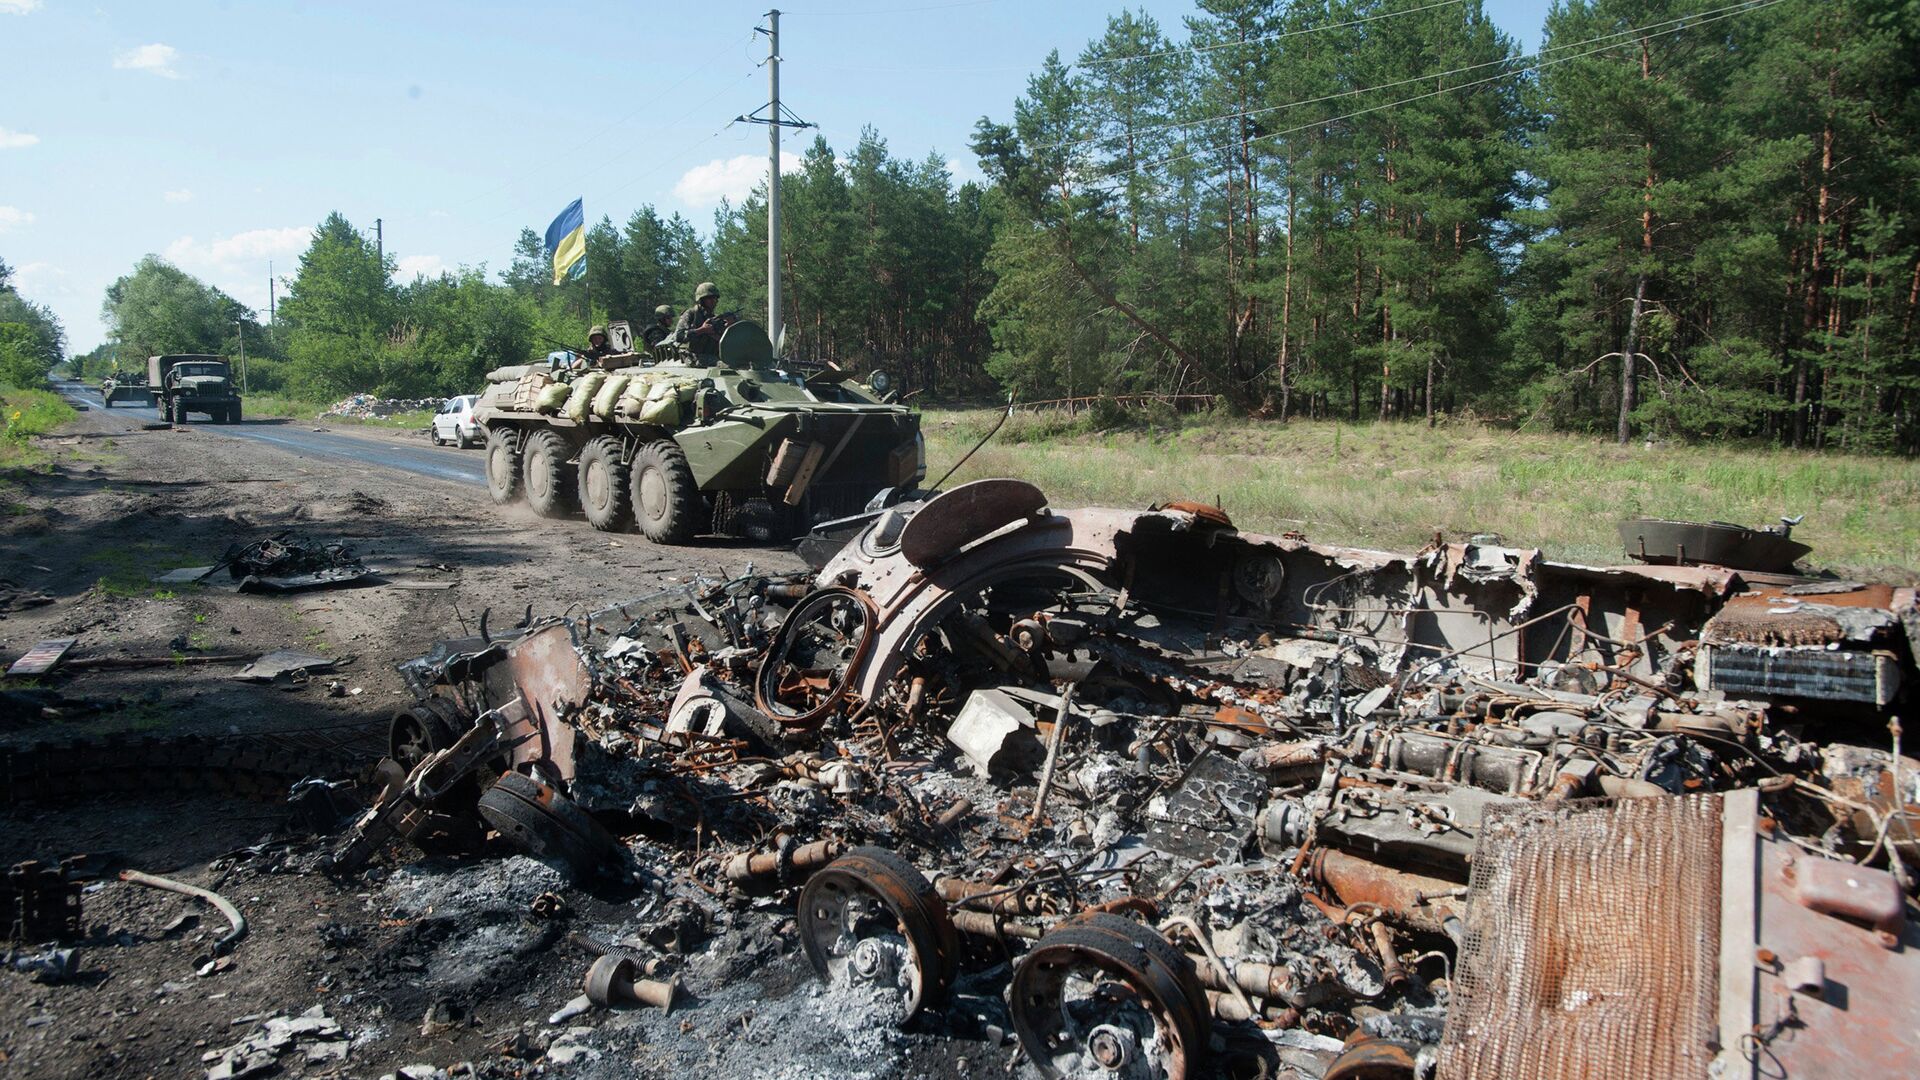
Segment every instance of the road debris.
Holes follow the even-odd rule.
[[[214,566],[201,575],[202,580],[215,577],[223,568],[240,592],[291,592],[317,588],[334,588],[361,582],[372,576],[372,571],[356,558],[344,544],[315,541],[290,532],[284,532],[244,546],[233,545]]]
[[[902,1073],[916,1037],[964,1039],[996,1067],[1012,1044],[1045,1077],[1739,1076],[1776,1059],[1793,1075],[1897,1074],[1920,1053],[1920,928],[1912,918],[1920,842],[1920,762],[1904,755],[1898,712],[1913,701],[1920,612],[1914,592],[1699,565],[1581,566],[1478,540],[1397,554],[1242,533],[1210,505],[1052,511],[1032,486],[997,480],[877,511],[812,573],[709,576],[563,618],[519,611],[398,666],[415,699],[396,711],[364,806],[310,863],[416,942],[406,1022],[451,1031],[477,996],[504,994],[531,955],[558,951],[569,973],[560,988],[518,997],[524,1026],[488,1035],[512,1061],[613,1069],[645,1045],[661,1068],[723,1076],[761,1071]],[[820,984],[807,994],[762,993],[769,972],[803,960]]]

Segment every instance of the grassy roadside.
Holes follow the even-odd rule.
[[[244,398],[245,415],[251,418],[268,419],[281,418],[308,421],[321,419],[324,412],[334,404],[334,400],[319,401],[278,394],[253,393]],[[433,413],[428,410],[415,410],[384,417],[363,418],[339,416],[325,416],[327,424],[347,424],[401,430],[425,430],[430,423]]]
[[[1766,525],[1785,515],[1806,515],[1794,535],[1815,548],[1807,564],[1882,580],[1920,580],[1920,461],[1739,447],[1617,445],[1577,435],[1517,432],[1468,423],[1351,425],[1328,422],[1277,423],[1201,416],[1174,418],[1150,427],[1102,430],[1054,416],[1019,415],[965,465],[955,480],[1005,475],[1032,480],[1060,504],[1137,507],[1178,498],[1219,499],[1238,525],[1251,531],[1303,530],[1314,540],[1396,549],[1417,549],[1437,531],[1452,539],[1493,531],[1512,544],[1540,546],[1552,557],[1587,562],[1624,562],[1615,528],[1619,519],[1645,516]],[[924,415],[931,479],[943,472],[993,425],[995,411],[928,409]]]
[[[49,459],[47,453],[32,445],[32,437],[49,433],[77,415],[77,411],[56,393],[47,390],[0,387],[0,474],[17,470],[42,468]]]

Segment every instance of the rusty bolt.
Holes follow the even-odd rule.
[[[1775,966],[1777,962],[1777,955],[1771,950],[1763,947],[1756,950],[1756,961],[1761,965],[1771,968]]]

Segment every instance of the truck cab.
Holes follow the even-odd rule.
[[[233,385],[230,365],[223,356],[203,354],[174,354],[150,357],[148,363],[148,383],[155,405],[169,423],[186,423],[190,413],[199,412],[220,423],[238,423],[241,418],[241,400]]]

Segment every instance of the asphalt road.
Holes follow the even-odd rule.
[[[463,484],[485,486],[484,457],[482,451],[435,447],[425,443],[417,447],[397,444],[382,438],[313,430],[309,420],[247,420],[233,426],[195,420],[191,426],[196,431],[272,444],[304,457],[319,458],[410,473]],[[90,409],[104,408],[99,390],[72,383],[60,384],[62,393],[77,404]],[[116,404],[108,412],[157,423],[161,419],[157,407]]]

